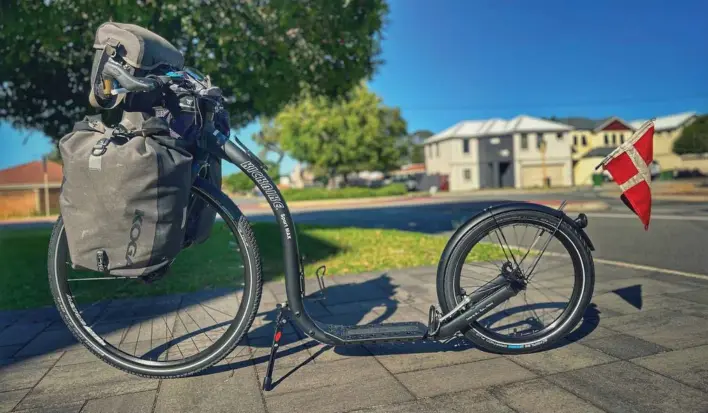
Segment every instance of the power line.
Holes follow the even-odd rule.
[[[629,98],[609,100],[603,100],[579,102],[535,103],[528,103],[516,102],[512,104],[501,104],[499,105],[489,104],[451,106],[408,106],[404,105],[398,106],[401,110],[414,111],[451,111],[474,110],[517,110],[521,107],[525,110],[541,108],[557,108],[561,107],[565,108],[595,106],[612,106],[624,104],[664,103],[677,101],[692,100],[699,100],[708,99],[708,92],[702,94],[678,97],[648,98]]]

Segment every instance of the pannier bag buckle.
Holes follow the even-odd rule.
[[[99,156],[103,155],[106,151],[109,143],[109,139],[107,138],[100,138],[93,147],[92,151],[92,155],[95,156]]]

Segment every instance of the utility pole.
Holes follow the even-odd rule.
[[[547,182],[546,165],[545,161],[546,147],[546,142],[541,134],[540,133],[538,137],[539,141],[538,148],[541,154],[541,159],[543,186],[544,188],[547,187]]]

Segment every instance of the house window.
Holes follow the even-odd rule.
[[[582,144],[583,146],[587,146],[587,140],[585,135],[583,135],[582,138]]]
[[[543,135],[538,133],[536,143],[537,149],[540,149],[544,140]]]
[[[622,135],[620,139],[622,144],[625,142],[625,137]]]
[[[604,134],[604,143],[605,145],[609,145],[609,136],[608,134]]]
[[[616,145],[617,141],[616,139],[616,135],[614,134],[611,135],[612,140],[612,144],[615,145]]]
[[[563,133],[557,133],[557,139],[558,141],[562,141],[563,139]]]
[[[573,139],[573,145],[578,145],[578,136],[574,136]]]
[[[465,181],[470,181],[471,179],[471,170],[469,169],[464,169],[463,172],[463,177]]]
[[[469,139],[463,139],[463,152],[465,153],[469,153]]]
[[[521,142],[520,142],[522,150],[523,149],[528,149],[528,137],[526,134],[522,134],[520,140],[521,138]]]

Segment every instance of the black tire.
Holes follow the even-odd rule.
[[[592,297],[594,286],[594,266],[590,250],[576,228],[564,221],[558,226],[560,218],[548,213],[532,210],[517,210],[498,213],[493,217],[489,217],[468,229],[451,248],[447,261],[441,263],[441,269],[438,273],[439,302],[443,314],[448,314],[459,302],[459,280],[461,269],[470,250],[488,234],[496,228],[506,225],[525,223],[544,227],[551,233],[558,227],[555,237],[566,249],[573,263],[575,282],[573,291],[567,306],[559,318],[542,335],[528,338],[507,338],[491,331],[476,322],[470,323],[470,328],[464,336],[477,346],[491,352],[502,354],[524,354],[548,349],[571,332],[580,321]]]
[[[101,360],[119,369],[139,376],[151,378],[177,378],[195,374],[217,363],[229,354],[242,340],[250,328],[256,315],[260,303],[262,288],[261,262],[256,240],[249,223],[230,199],[211,185],[199,180],[191,192],[202,199],[220,215],[237,241],[242,252],[244,271],[243,295],[239,309],[226,331],[216,342],[205,350],[179,361],[166,361],[142,360],[123,352],[101,338],[84,323],[71,295],[66,278],[62,276],[58,262],[69,256],[62,217],[60,216],[55,224],[49,244],[48,263],[49,284],[58,311],[67,326],[76,339]],[[67,267],[61,262],[63,269]]]

